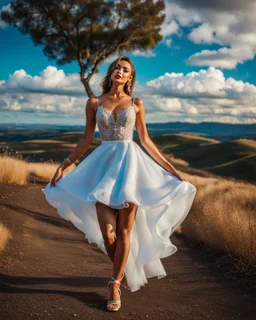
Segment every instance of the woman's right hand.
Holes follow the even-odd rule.
[[[63,171],[61,167],[58,167],[55,173],[50,182],[50,187],[55,186],[56,186],[56,184],[63,176]]]

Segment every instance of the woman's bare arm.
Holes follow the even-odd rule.
[[[135,102],[136,106],[138,106],[139,110],[137,113],[136,118],[136,124],[135,124],[138,134],[141,145],[145,148],[152,158],[156,161],[165,169],[169,172],[174,175],[179,175],[178,171],[177,171],[173,165],[166,160],[157,148],[153,142],[150,138],[146,127],[145,118],[145,109],[144,104],[142,100],[136,97]]]
[[[96,97],[92,97],[87,100],[87,101],[85,109],[86,120],[86,124],[84,133],[83,137],[79,142],[73,151],[68,157],[71,161],[72,163],[76,161],[78,159],[86,152],[90,145],[93,139],[96,126],[95,113],[95,111]],[[65,171],[65,168],[69,166],[69,164],[65,162],[64,162],[58,167]]]

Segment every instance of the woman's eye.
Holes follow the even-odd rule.
[[[115,69],[119,69],[120,71],[121,67],[117,66],[116,66]],[[125,70],[124,68],[124,72],[127,73],[130,71],[126,69]]]

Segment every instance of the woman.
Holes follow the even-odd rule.
[[[197,190],[195,186],[185,180],[172,164],[167,161],[158,150],[150,138],[148,134],[145,122],[145,108],[142,100],[138,98],[131,98],[136,75],[134,65],[129,57],[123,56],[110,64],[107,74],[102,84],[103,95],[89,98],[86,105],[86,125],[83,139],[78,144],[70,156],[63,161],[52,178],[43,191],[49,203],[58,210],[61,217],[72,222],[78,229],[85,233],[89,243],[96,243],[104,253],[108,255],[113,264],[112,277],[108,284],[108,302],[107,307],[109,311],[118,311],[121,306],[120,296],[121,292],[119,287],[125,273],[127,283],[132,293],[148,282],[147,278],[154,277],[163,278],[166,274],[160,259],[169,256],[177,251],[177,247],[172,244],[169,237],[186,217],[192,205]],[[72,171],[63,178],[63,171],[85,153],[93,140],[96,123],[99,129],[102,143]],[[150,155],[146,154],[133,139],[134,127],[137,130],[140,142]]]

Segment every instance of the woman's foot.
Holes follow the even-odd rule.
[[[116,279],[112,277],[108,284],[108,302],[107,307],[109,311],[117,311],[119,310],[121,306],[121,302],[120,297],[121,295],[120,284],[121,278],[120,280],[116,280]]]
[[[121,307],[120,295],[120,291],[119,290],[120,284],[116,282],[110,282],[108,288],[108,309],[115,311]]]

